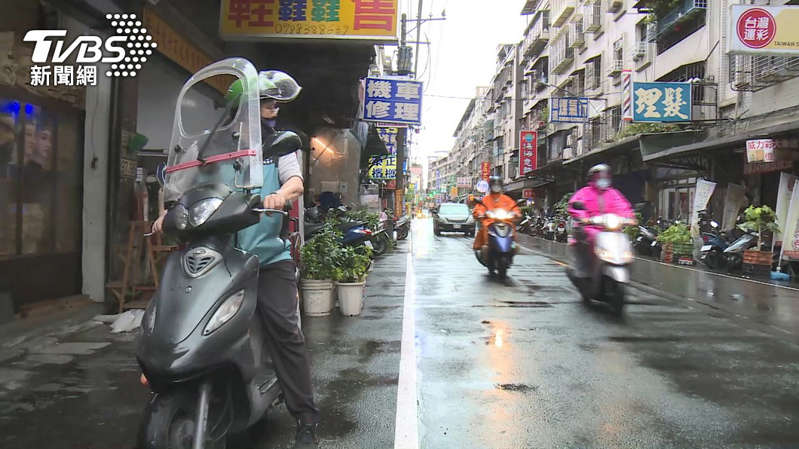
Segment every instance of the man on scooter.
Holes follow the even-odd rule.
[[[485,218],[485,215],[488,210],[499,209],[504,209],[520,217],[521,213],[520,209],[515,201],[511,198],[503,193],[503,185],[501,177],[497,176],[492,176],[489,180],[489,194],[482,198],[482,203],[477,203],[473,210],[473,214],[476,219],[482,220],[474,241],[473,249],[479,250],[488,243],[487,227],[492,223],[490,219]]]
[[[260,222],[239,232],[236,245],[243,250],[258,256],[261,264],[258,291],[258,311],[263,321],[267,336],[265,343],[269,349],[288,409],[297,421],[295,448],[315,448],[318,444],[316,433],[319,421],[319,411],[314,402],[311,380],[310,364],[303,334],[299,326],[296,264],[291,258],[289,245],[280,236],[282,218],[275,214],[268,214]],[[264,208],[280,210],[303,194],[302,173],[295,152],[301,149],[301,141],[295,133],[275,130],[279,107],[278,102],[292,101],[301,88],[292,78],[280,72],[262,71],[259,75],[260,106],[264,164],[262,195]],[[228,103],[237,105],[242,94],[242,82],[236,81],[231,85],[225,98]],[[161,232],[165,212],[153,223],[153,232]]]
[[[582,222],[595,216],[609,213],[632,219],[634,217],[631,205],[621,192],[611,186],[612,182],[610,166],[603,164],[598,164],[588,170],[588,185],[576,192],[569,201],[568,213],[578,222]],[[593,226],[587,225],[576,227],[574,233],[576,244],[585,247],[581,249],[587,250],[591,248],[600,229]],[[577,271],[579,277],[586,275],[584,268],[584,259],[578,256]],[[578,202],[583,204],[581,209],[575,209],[574,204]],[[577,251],[577,254],[587,254],[587,251]]]

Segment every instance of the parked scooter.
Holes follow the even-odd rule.
[[[396,236],[396,240],[403,240],[407,238],[410,232],[411,222],[410,216],[404,213],[400,218],[396,220],[395,226]]]
[[[578,243],[572,246],[574,253],[575,266],[567,268],[567,275],[578,290],[586,303],[595,300],[606,302],[616,314],[621,314],[625,303],[625,289],[629,281],[629,266],[633,260],[632,247],[628,238],[622,231],[624,225],[635,225],[636,221],[613,214],[604,214],[592,217],[576,225],[601,227],[602,231],[597,234],[593,247],[583,243]],[[577,210],[584,210],[584,204],[575,201],[571,206]]]
[[[554,216],[550,216],[545,219],[544,224],[542,230],[543,234],[543,238],[548,239],[546,240],[554,241],[555,239],[557,224]]]
[[[535,219],[530,213],[525,211],[523,214],[522,219],[517,228],[518,232],[530,233],[530,232],[535,224]]]
[[[178,96],[165,188],[165,200],[174,203],[164,218],[163,230],[181,240],[181,245],[167,259],[159,287],[144,314],[136,355],[143,373],[142,381],[151,387],[153,394],[146,409],[141,429],[139,447],[146,449],[223,448],[230,434],[242,432],[263,418],[268,409],[277,405],[283,396],[265,343],[266,335],[256,309],[259,271],[259,257],[235,248],[236,232],[259,222],[262,213],[270,214],[265,220],[283,220],[283,239],[287,235],[286,212],[263,208],[260,195],[262,155],[259,123],[248,119],[259,117],[258,75],[252,64],[242,58],[230,58],[208,66],[189,79]],[[237,76],[244,86],[239,112],[221,129],[222,119],[230,116],[230,104],[210,132],[189,135],[183,130],[198,129],[195,123],[188,123],[181,115],[181,105],[189,89],[220,73]],[[299,138],[291,133],[291,145],[301,145]]]
[[[486,216],[478,218],[486,218],[492,221],[488,225],[488,242],[481,250],[475,250],[475,255],[478,261],[483,265],[487,267],[491,276],[495,274],[501,279],[506,279],[507,275],[507,269],[511,266],[514,256],[518,251],[518,247],[514,240],[514,221],[519,217],[510,211],[502,209],[487,210]],[[475,201],[482,204],[481,199],[475,199]],[[523,200],[519,200],[519,204],[523,204]]]
[[[719,224],[709,216],[706,210],[698,211],[700,233],[703,241],[703,245],[701,249],[700,261],[704,263],[708,268],[715,270],[724,267],[726,259],[725,260],[724,252],[729,245],[727,241],[719,230]]]
[[[639,233],[632,244],[636,254],[658,258],[660,256],[661,248],[660,242],[658,242],[657,237],[658,232],[656,228],[639,225]]]
[[[567,222],[564,217],[557,217],[556,222],[557,224],[555,232],[555,239],[557,242],[566,243],[568,239]]]

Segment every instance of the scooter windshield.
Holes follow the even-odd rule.
[[[251,189],[261,187],[263,180],[258,74],[255,68],[248,60],[241,58],[229,58],[210,65],[200,70],[185,83],[178,96],[165,176],[164,201],[168,203],[175,201],[186,191],[203,184],[216,183],[226,184],[233,189]]]

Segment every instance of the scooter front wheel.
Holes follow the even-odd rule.
[[[139,449],[192,449],[196,427],[196,412],[198,396],[185,387],[177,390],[156,394],[152,398],[146,409],[139,435]],[[226,449],[226,435],[222,435],[213,440],[206,440],[204,447],[208,449]]]
[[[625,294],[624,285],[609,277],[603,277],[603,286],[602,299],[608,304],[615,315],[621,315],[625,304]]]

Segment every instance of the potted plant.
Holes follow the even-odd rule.
[[[366,276],[371,264],[371,249],[365,246],[356,247],[340,247],[335,253],[335,262],[333,270],[333,278],[336,282],[338,293],[340,312],[346,316],[355,316],[360,314],[363,306],[364,289]]]
[[[761,251],[764,230],[772,233],[779,232],[779,226],[776,222],[776,216],[774,211],[769,206],[763,206],[758,207],[750,206],[745,210],[744,215],[745,221],[741,226],[747,230],[757,232],[758,237],[757,242],[757,248],[744,251],[743,262],[743,267],[745,272],[760,274],[768,274],[771,270],[772,260],[773,256],[772,251]]]
[[[300,250],[300,259],[301,279],[300,288],[303,300],[303,309],[308,316],[325,316],[330,314],[334,307],[334,290],[333,277],[335,264],[334,259],[335,252],[339,247],[340,233],[331,223],[327,223],[322,231],[306,242]]]
[[[676,261],[681,261],[685,263],[693,263],[692,253],[693,251],[693,245],[689,227],[681,223],[676,223],[657,236],[657,240],[662,243],[661,261],[668,263],[672,263]]]

